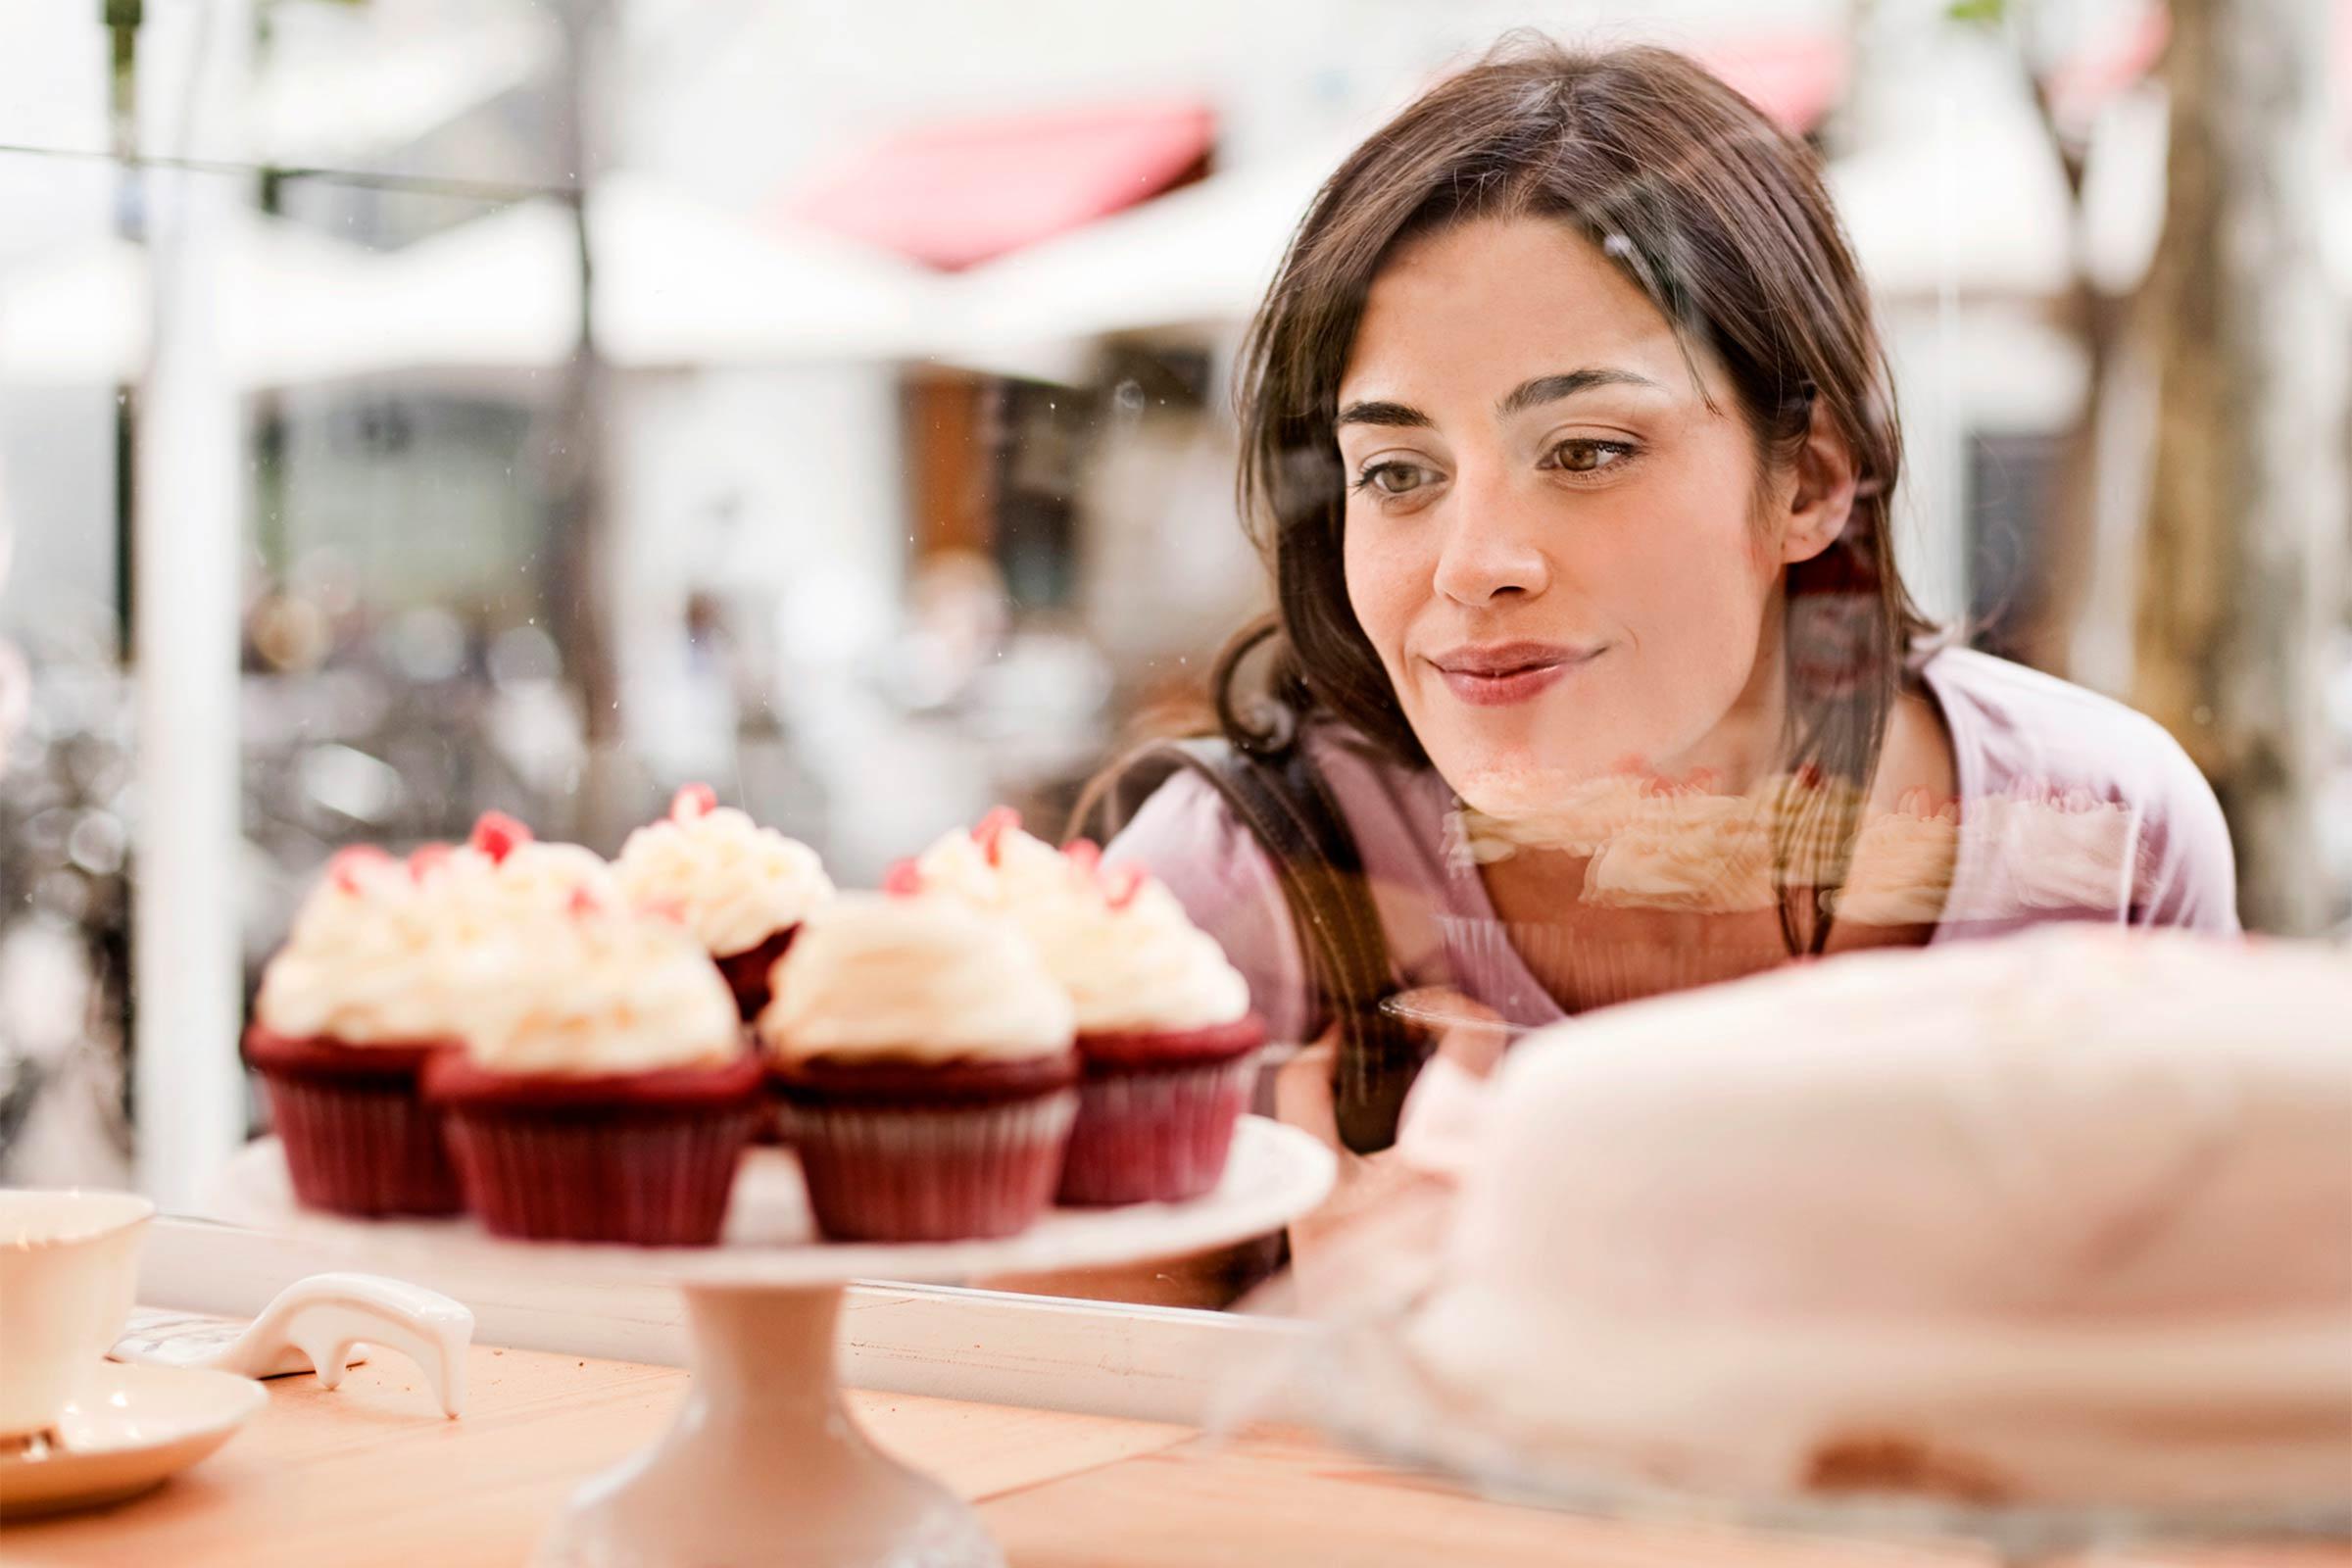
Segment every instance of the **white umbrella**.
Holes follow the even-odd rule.
[[[381,333],[373,368],[387,372],[420,369],[541,369],[564,363],[575,341],[578,316],[577,266],[571,218],[560,204],[535,200],[514,205],[450,228],[385,257],[377,325]]]
[[[935,332],[938,279],[915,265],[827,234],[759,227],[641,177],[618,174],[591,194],[588,211],[599,346],[612,363],[634,368],[900,358],[918,355]],[[577,333],[578,268],[573,218],[556,201],[523,202],[418,243],[389,258],[384,367],[545,368],[568,356]]]
[[[1043,343],[1181,325],[1232,323],[1248,318],[1262,298],[1290,237],[1315,193],[1347,150],[1335,143],[1294,157],[1222,173],[980,267],[954,278],[955,322],[943,345],[952,356],[993,358]]]
[[[740,364],[777,361],[892,359],[918,355],[934,333],[942,281],[934,272],[901,257],[813,229],[773,225],[757,228],[649,181],[624,177],[607,181],[590,201],[590,230],[595,249],[599,333],[615,363],[644,366]]]
[[[1882,297],[1933,296],[1948,282],[1964,293],[2040,297],[2064,292],[2072,277],[2072,208],[2062,170],[2043,130],[2027,115],[2002,112],[1957,120],[1940,136],[1921,134],[1874,145],[1836,162],[1828,171],[1829,187],[1869,285]]]
[[[222,282],[217,300],[224,362],[241,386],[330,378],[367,350],[367,310],[379,264],[369,252],[276,220],[240,210],[223,248]],[[0,379],[20,384],[107,384],[137,379],[144,373],[151,340],[154,250],[113,237],[42,256],[0,275]]]

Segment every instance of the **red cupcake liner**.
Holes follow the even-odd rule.
[[[458,1213],[463,1205],[457,1177],[444,1146],[439,1116],[421,1098],[418,1078],[426,1060],[453,1048],[437,1042],[356,1046],[325,1038],[290,1040],[256,1026],[246,1035],[245,1057],[263,1078],[295,1196],[304,1206],[356,1217],[399,1215],[440,1216]]]
[[[738,953],[714,956],[713,960],[735,996],[742,1018],[747,1022],[756,1018],[771,999],[771,977],[773,966],[785,954],[798,930],[797,925],[774,932],[755,947]]]
[[[748,1058],[719,1067],[594,1077],[495,1073],[456,1056],[435,1061],[427,1073],[426,1094],[443,1108],[446,1137],[468,1206],[491,1234],[520,1240],[662,1246],[710,1246],[720,1237],[741,1152],[758,1118],[759,1064]]]
[[[825,1236],[842,1241],[913,1242],[1004,1237],[1023,1231],[1050,1204],[1077,1105],[1077,1094],[1065,1086],[1012,1102],[891,1105],[796,1096],[778,1087],[778,1115],[784,1140],[799,1156],[816,1225]]]
[[[1250,1103],[1257,1069],[1253,1053],[1224,1061],[1163,1070],[1090,1069],[1080,1087],[1080,1104],[1056,1195],[1056,1201],[1077,1206],[1193,1200],[1213,1190],[1221,1179],[1238,1120]]]

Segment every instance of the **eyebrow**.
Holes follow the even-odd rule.
[[[1334,421],[1335,427],[1352,424],[1363,424],[1397,427],[1434,427],[1434,421],[1424,413],[1405,405],[1389,401],[1358,401],[1340,410]]]
[[[1611,368],[1587,368],[1570,372],[1543,376],[1524,382],[1496,404],[1496,416],[1504,419],[1540,405],[1557,401],[1608,385],[1628,385],[1663,390],[1658,383],[1634,371]],[[1405,404],[1384,400],[1349,403],[1335,416],[1334,427],[1355,424],[1412,428],[1432,428],[1436,422],[1426,414]]]
[[[1611,368],[1588,368],[1565,373],[1539,377],[1522,383],[1496,405],[1496,416],[1506,418],[1541,405],[1561,400],[1595,388],[1612,385],[1631,385],[1664,391],[1656,381],[1630,370]]]

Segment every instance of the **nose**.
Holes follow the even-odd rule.
[[[1445,534],[1433,579],[1436,592],[1468,608],[1484,608],[1504,597],[1535,597],[1548,587],[1550,564],[1535,539],[1535,519],[1524,515],[1499,485],[1472,489],[1457,479],[1453,494],[1446,498]]]

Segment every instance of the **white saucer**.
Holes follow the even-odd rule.
[[[268,1401],[260,1383],[220,1371],[98,1361],[77,1379],[71,1398],[55,1424],[61,1442],[36,1457],[13,1451],[0,1454],[0,1517],[9,1520],[121,1501],[147,1491],[213,1452]]]

